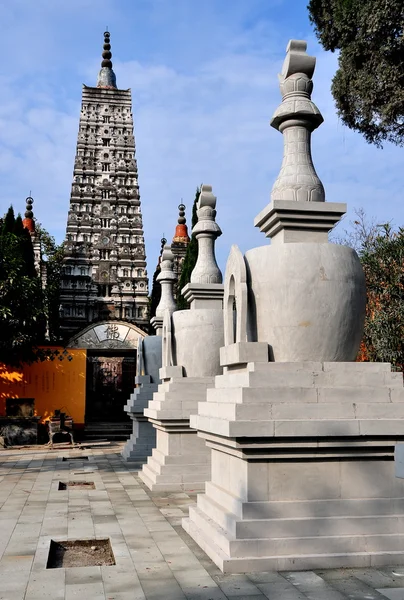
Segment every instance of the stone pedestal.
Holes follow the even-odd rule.
[[[144,376],[137,376],[134,381],[138,386],[131,395],[124,409],[129,415],[133,422],[133,432],[122,450],[122,456],[125,460],[144,463],[150,455],[156,443],[156,433],[152,425],[144,415],[144,411],[147,407],[149,402],[153,398],[153,394],[158,388],[158,383],[153,383],[150,375]]]
[[[190,414],[197,412],[198,402],[205,400],[207,388],[214,385],[214,377],[182,377],[183,367],[168,367],[160,371],[162,381],[144,413],[157,432],[156,446],[139,475],[145,484],[153,491],[188,491],[203,490],[205,482],[209,477],[210,471],[210,452],[207,448],[204,441],[197,436],[197,432],[189,427]]]
[[[402,374],[392,373],[389,364],[373,363],[267,363],[263,357],[261,362],[233,365],[221,376],[216,377],[215,387],[207,391],[207,400],[199,405],[198,415],[191,417],[191,425],[206,442],[212,453],[211,478],[183,526],[199,545],[224,572],[233,572],[344,567],[364,567],[404,563],[404,481],[394,477],[394,448],[397,441],[404,441],[404,392]]]

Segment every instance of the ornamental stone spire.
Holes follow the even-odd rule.
[[[299,242],[324,243],[328,242],[328,233],[346,211],[346,205],[341,203],[326,203],[323,185],[316,173],[311,156],[311,134],[323,121],[322,115],[311,99],[313,84],[312,80],[316,59],[306,53],[307,42],[299,40],[291,40],[286,49],[286,56],[279,79],[282,101],[276,110],[270,124],[284,135],[284,154],[280,172],[272,188],[271,201],[256,217],[254,223],[274,243],[295,243]]]
[[[110,41],[110,34],[107,30],[104,34],[104,42],[102,55],[103,59],[101,63],[101,69],[98,76],[97,83],[97,88],[117,89],[116,81],[116,77],[114,72],[112,68],[112,63],[111,59],[112,57]]]
[[[284,155],[281,170],[272,190],[271,199],[282,200],[325,202],[324,188],[316,173],[311,156],[311,133],[323,122],[323,118],[319,110],[311,100],[311,95],[313,88],[312,78],[314,71],[316,59],[306,53],[307,44],[305,41],[291,40],[286,49],[287,53],[279,79],[282,102],[276,110],[271,121],[271,126],[280,131],[284,137]]]
[[[165,245],[162,253],[160,265],[160,272],[157,278],[161,285],[161,296],[160,301],[156,309],[156,316],[150,321],[155,330],[157,335],[161,335],[162,331],[164,315],[167,309],[172,314],[176,309],[176,305],[173,293],[173,287],[177,277],[173,271],[174,267],[174,256],[169,245]]]
[[[215,254],[215,240],[223,233],[216,221],[216,202],[217,198],[212,194],[212,186],[208,185],[202,185],[197,206],[198,221],[192,231],[198,242],[198,256],[196,264],[191,274],[190,283],[185,286],[181,292],[185,298],[190,304],[190,308],[216,308],[221,306],[223,295],[222,274],[217,264]]]
[[[191,283],[205,284],[209,284],[213,283],[218,284],[222,284],[222,274],[217,264],[214,249],[216,239],[222,234],[220,227],[215,221],[216,215],[216,202],[217,198],[212,194],[212,186],[208,185],[202,185],[197,207],[198,221],[192,231],[198,242],[198,257],[197,262],[191,274]]]

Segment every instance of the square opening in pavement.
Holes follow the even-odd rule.
[[[57,541],[51,540],[46,569],[56,568],[82,567],[95,566],[110,566],[116,564],[109,538],[105,539],[90,539],[63,541]]]
[[[94,482],[80,481],[71,481],[65,482],[59,481],[58,488],[58,490],[65,490],[69,488],[76,489],[84,489],[86,490],[95,489],[95,485]]]
[[[67,457],[64,457],[63,456],[62,461],[66,462],[67,461],[76,461],[74,460],[81,461],[85,460],[89,461],[88,456],[71,456]]]

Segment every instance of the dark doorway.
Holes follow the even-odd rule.
[[[133,391],[136,371],[136,352],[124,353],[114,351],[110,354],[104,350],[97,353],[88,351],[87,358],[86,399],[86,422],[120,422],[128,420],[127,414],[123,409]]]

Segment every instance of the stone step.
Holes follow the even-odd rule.
[[[287,518],[304,518],[314,515],[319,518],[332,516],[336,517],[357,516],[380,515],[392,515],[397,514],[404,515],[404,498],[373,498],[369,499],[363,498],[359,499],[335,499],[303,501],[286,501],[250,502],[242,504],[242,514],[244,519],[259,519],[276,518],[280,516]]]
[[[104,429],[112,429],[110,428],[119,429],[119,428],[126,429],[132,429],[132,423],[130,419],[126,421],[120,422],[90,422],[85,424],[85,429],[88,430],[97,429],[95,430]]]
[[[325,403],[305,402],[295,403],[294,398],[290,398],[290,402],[272,403],[268,399],[267,403],[239,404],[215,402],[211,401],[200,403],[198,411],[198,415],[228,420],[286,420],[335,419],[385,419],[404,418],[404,403],[393,403],[388,400],[381,402],[362,403],[358,401],[354,402],[334,403],[329,402]]]
[[[237,539],[259,539],[285,537],[328,536],[358,534],[404,533],[404,511],[390,514],[381,514],[382,508],[387,506],[384,502],[379,505],[372,503],[379,513],[372,514],[369,510],[373,507],[364,501],[358,501],[357,507],[351,504],[353,508],[359,509],[359,502],[362,504],[362,514],[353,514],[319,516],[316,511],[318,503],[312,501],[311,512],[304,516],[287,517],[281,508],[289,502],[277,503],[279,516],[245,519],[241,520],[205,494],[198,496],[198,508],[211,519]],[[328,512],[331,513],[332,507],[328,507]]]
[[[189,518],[198,530],[203,530],[205,536],[223,551],[228,557],[233,558],[241,557],[260,558],[268,556],[331,554],[369,553],[375,552],[379,553],[404,552],[404,533],[378,534],[347,535],[304,536],[300,537],[278,537],[263,539],[237,539],[220,527],[197,507],[190,506]]]
[[[313,554],[288,555],[278,556],[245,557],[241,558],[229,556],[220,548],[189,518],[183,518],[182,525],[184,529],[197,543],[200,547],[225,574],[238,573],[249,573],[271,571],[287,571],[323,569],[334,569],[348,567],[364,568],[375,567],[375,568],[393,564],[403,564],[404,550],[372,553],[367,552]]]
[[[361,370],[339,369],[324,371],[296,370],[293,365],[281,370],[271,367],[277,363],[266,363],[266,368],[250,370],[234,373],[230,371],[215,378],[215,389],[246,387],[252,389],[265,387],[304,388],[319,388],[326,387],[337,388],[354,387],[359,388],[363,386],[367,387],[382,388],[388,387],[395,388],[403,388],[403,380],[402,373],[396,373],[389,371],[375,371],[363,369]]]
[[[127,441],[132,432],[132,421],[128,419],[128,422],[95,422],[86,424],[84,431],[85,440],[107,439],[113,441]]]
[[[344,437],[371,436],[375,435],[382,436],[404,436],[404,418],[379,418],[367,419],[363,418],[347,419],[341,419],[330,418],[301,420],[297,419],[237,420],[232,421],[199,415],[191,415],[190,420],[191,428],[227,437],[265,437],[274,438],[319,437],[323,438],[339,436]]]
[[[149,466],[149,464],[144,464],[142,469],[139,473],[140,478],[150,490],[161,492],[177,492],[182,491],[186,492],[203,491],[205,485],[204,481],[178,481],[178,478],[174,477],[156,475]],[[149,456],[148,462],[150,460]]]
[[[169,466],[175,468],[180,472],[183,469],[190,465],[196,468],[200,465],[210,465],[211,459],[209,450],[200,452],[194,452],[187,454],[181,454],[177,455],[173,454],[165,454],[154,447],[153,448],[152,459],[156,461],[159,465]]]
[[[389,534],[404,534],[404,514],[384,516],[379,515],[359,516],[329,517],[318,518],[314,517],[285,519],[281,518],[276,519],[246,520],[236,523],[236,539],[246,539],[287,538],[298,537],[364,535]]]
[[[199,528],[190,518],[184,518],[182,521],[182,526],[187,533],[193,538],[198,545],[211,559],[223,572],[228,558],[225,552],[218,546],[206,535],[204,531]]]
[[[196,481],[204,483],[210,476],[210,464],[203,463],[201,464],[184,464],[180,465],[162,464],[155,460],[155,459],[152,455],[148,460],[147,465],[145,465],[145,469],[148,474],[149,478],[156,482],[162,482],[166,481],[170,483],[179,482],[191,482]]]
[[[127,441],[128,437],[128,434],[123,434],[111,432],[107,433],[109,434],[90,434],[86,433],[85,436],[85,441],[96,441],[100,440],[117,441],[123,442]]]
[[[298,372],[339,372],[337,373],[345,372],[358,374],[359,373],[391,373],[391,363],[373,362],[311,362],[306,362],[257,362],[248,364],[247,370],[258,372],[291,372],[289,371]]]
[[[370,386],[347,386],[342,388],[334,387],[293,387],[270,386],[259,388],[236,387],[232,388],[210,388],[206,394],[207,404],[216,406],[220,404],[225,406],[232,405],[240,405],[249,406],[253,409],[254,405],[269,404],[275,405],[292,404],[298,411],[300,406],[306,406],[310,404],[318,404],[325,407],[334,404],[343,405],[344,408],[355,403],[364,408],[379,404],[391,404],[397,406],[397,403],[404,402],[404,388],[394,388],[386,386],[377,388]]]

